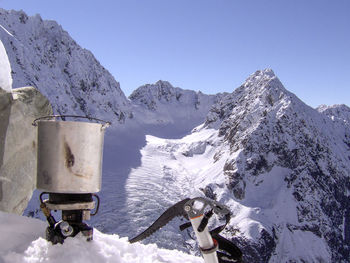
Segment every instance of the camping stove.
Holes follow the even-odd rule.
[[[54,244],[61,243],[68,237],[73,237],[80,233],[89,241],[93,239],[93,228],[82,221],[89,220],[91,216],[96,215],[98,211],[100,200],[96,193],[101,190],[103,141],[104,139],[104,131],[111,123],[99,119],[81,116],[59,116],[55,115],[42,117],[34,120],[33,125],[38,127],[38,139],[37,188],[43,191],[40,195],[40,207],[49,224],[46,230],[46,238]],[[86,118],[93,122],[65,121],[67,118]],[[50,212],[61,210],[61,220],[57,221]],[[61,121],[56,119],[61,117]],[[48,199],[43,199],[45,195]],[[96,207],[94,199],[96,200]]]
[[[99,197],[95,194],[66,194],[42,192],[40,196],[40,206],[49,224],[46,230],[46,239],[54,244],[63,243],[64,239],[68,237],[73,237],[81,232],[88,242],[93,239],[93,228],[92,228],[82,221],[85,220],[89,220],[90,216],[97,215],[99,204]],[[51,214],[52,209],[53,211],[62,210],[62,220],[57,222]],[[96,197],[98,202],[94,213],[90,213],[94,206],[93,197]],[[46,194],[50,197],[44,201],[42,196]]]

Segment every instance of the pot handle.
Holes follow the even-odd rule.
[[[111,122],[103,120],[89,116],[85,116],[69,115],[50,115],[46,116],[40,117],[34,120],[32,124],[33,126],[37,126],[37,121],[48,119],[52,119],[61,118],[64,122],[65,120],[65,118],[83,118],[96,121],[102,123],[101,131],[102,130],[103,130],[110,126],[111,124]]]

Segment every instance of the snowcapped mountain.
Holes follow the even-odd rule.
[[[172,133],[174,137],[187,134],[196,126],[203,122],[211,106],[220,100],[225,94],[206,95],[202,93],[189,90],[185,90],[172,86],[169,82],[160,80],[154,84],[148,84],[140,87],[133,92],[129,97],[133,105],[133,110],[136,120],[143,125],[155,125],[159,128],[162,127],[162,129],[168,128],[165,136],[168,136]],[[159,136],[164,136],[160,134],[156,134]]]
[[[223,171],[226,187],[242,205],[259,209],[259,215],[251,215],[259,219],[259,235],[255,247],[259,247],[266,253],[259,254],[272,262],[291,260],[319,261],[346,262],[349,258],[349,199],[348,195],[350,187],[349,179],[350,167],[349,127],[343,123],[337,122],[309,107],[299,100],[296,96],[285,90],[283,86],[270,69],[252,74],[242,86],[211,110],[206,122],[207,127],[218,126],[220,135],[229,147],[230,156],[226,159]],[[349,112],[349,108],[344,106],[335,114],[340,118]],[[302,256],[299,254],[301,249],[309,251]],[[219,151],[216,159],[222,159]],[[312,246],[307,236],[313,239]]]
[[[146,218],[155,219],[164,208],[185,197],[203,195],[215,199],[228,205],[235,215],[226,234],[240,246],[247,262],[348,262],[349,256],[350,229],[349,196],[350,153],[349,140],[350,131],[345,122],[335,121],[326,114],[317,111],[306,105],[293,94],[287,91],[271,70],[263,70],[252,74],[243,85],[225,97],[211,109],[204,124],[196,128],[192,134],[177,140],[162,139],[148,136],[146,145],[141,152],[141,165],[131,171],[126,183],[126,187],[129,218],[133,229],[147,224]],[[180,243],[181,237],[175,227],[178,222],[158,232],[148,240],[167,247],[169,240],[178,240],[172,246]],[[348,116],[349,107],[344,106],[334,116]],[[187,240],[187,246],[192,246],[191,242]]]
[[[0,37],[6,49],[12,67],[13,87],[34,86],[49,99],[56,114],[68,114],[87,115],[116,120],[122,122],[129,117],[129,102],[120,88],[119,84],[112,76],[96,59],[90,51],[82,48],[54,21],[42,20],[40,16],[29,17],[22,11],[7,11],[0,8]]]
[[[206,95],[200,92],[196,92],[191,90],[185,90],[178,88],[173,87],[169,82],[160,80],[154,84],[148,84],[140,87],[132,93],[129,97],[134,104],[142,106],[152,111],[157,111],[160,115],[164,109],[168,114],[172,114],[174,118],[175,117],[188,118],[192,111],[196,110],[201,112],[205,116],[200,116],[201,118],[206,116],[213,103],[216,103],[222,97],[227,94]],[[181,112],[181,116],[176,116],[169,108],[169,104],[174,106],[174,108],[176,104],[178,108],[186,107],[187,112]]]

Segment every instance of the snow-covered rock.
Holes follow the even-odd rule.
[[[31,125],[33,120],[39,117],[52,114],[52,109],[48,101],[39,91],[32,87],[24,87],[26,88],[13,89],[12,92],[1,92],[0,95],[0,186],[0,210],[20,214],[22,214],[28,203],[35,187],[36,177],[37,135],[37,129]]]
[[[349,127],[350,127],[350,108],[347,106],[343,104],[341,105],[331,105],[333,106],[322,105],[317,108],[318,111],[325,114],[329,117],[334,121],[338,121],[342,123],[343,123]]]
[[[7,55],[5,48],[1,40],[0,41],[0,66],[1,70],[0,75],[0,89],[4,90],[5,91],[10,92],[12,88],[12,83],[11,68]]]

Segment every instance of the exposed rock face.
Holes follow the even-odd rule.
[[[13,213],[22,214],[25,209],[35,187],[36,169],[37,137],[37,129],[31,124],[35,118],[52,114],[52,110],[48,101],[39,91],[32,87],[26,87],[24,88],[15,89],[11,92],[0,91],[0,210]]]

